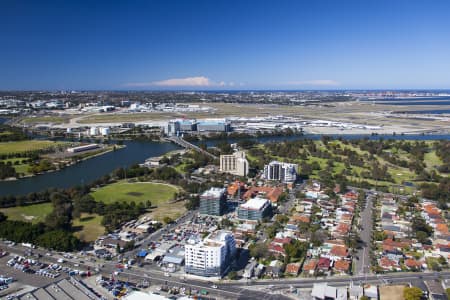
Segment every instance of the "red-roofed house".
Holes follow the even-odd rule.
[[[339,246],[335,245],[337,246],[333,246],[330,251],[330,256],[334,258],[341,258],[339,259],[346,258],[348,255],[348,248],[345,246]]]
[[[422,264],[421,262],[410,258],[405,260],[404,264],[408,269],[417,270],[422,268]]]
[[[331,261],[330,259],[325,257],[321,257],[318,262],[317,267],[318,270],[323,271],[328,271],[330,267],[331,263]]]
[[[308,275],[314,275],[318,262],[319,261],[315,259],[311,259],[304,263],[303,268],[303,272],[307,274]]]
[[[379,260],[379,265],[382,269],[390,271],[395,270],[396,270],[400,271],[401,269],[397,262],[388,258],[384,256]]]
[[[345,223],[339,223],[335,228],[332,234],[335,237],[342,237],[348,235],[348,234],[350,231],[350,225]]]
[[[307,215],[301,214],[297,214],[293,216],[292,215],[292,219],[299,222],[306,223],[310,223],[310,217]]]
[[[358,193],[357,193],[350,191],[351,192],[346,192],[348,193],[344,194],[343,198],[351,200],[357,200],[358,198]]]
[[[276,238],[272,240],[268,247],[269,252],[273,254],[274,256],[278,256],[280,255],[284,257],[286,254],[283,246],[286,244],[287,244],[291,243],[292,239],[290,238]]]
[[[334,270],[338,272],[339,273],[348,273],[350,268],[350,264],[349,261],[343,260],[339,260],[335,262],[334,266]]]
[[[251,188],[247,190],[243,196],[244,199],[247,200],[259,194],[262,194],[273,203],[276,203],[283,192],[283,188],[281,187],[251,187]]]
[[[285,273],[297,276],[298,275],[300,271],[301,265],[300,263],[288,263],[286,267]]]
[[[236,181],[227,186],[227,194],[233,197],[237,196],[237,195],[240,190],[241,196],[246,192],[246,187],[245,183],[238,181]]]

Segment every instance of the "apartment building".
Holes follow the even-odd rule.
[[[257,197],[252,198],[245,203],[240,205],[238,208],[238,218],[248,220],[260,220],[266,217],[270,217],[272,214],[272,209],[270,201],[268,199]]]
[[[221,277],[225,275],[229,268],[236,254],[236,244],[233,235],[230,231],[220,230],[212,233],[202,241],[196,240],[188,241],[188,243],[185,247],[185,273],[190,274],[207,277]]]
[[[265,164],[264,171],[264,179],[269,180],[280,181],[286,183],[291,182],[295,182],[297,178],[297,174],[298,166],[297,164],[287,163],[277,161],[273,161],[266,165]]]
[[[245,152],[243,151],[238,151],[230,155],[220,155],[220,171],[226,173],[228,173],[239,176],[245,176],[248,174],[248,170],[249,166],[247,159],[245,157]]]
[[[219,216],[223,215],[226,209],[226,188],[211,188],[200,195],[200,205],[199,210],[200,214],[208,215]]]

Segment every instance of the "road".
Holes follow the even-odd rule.
[[[280,205],[282,206],[279,209],[279,213],[283,215],[285,215],[289,213],[295,202],[296,198],[296,193],[303,190],[306,185],[306,182],[304,182],[299,185],[295,186],[294,188],[289,191],[287,201],[286,201]]]
[[[167,141],[172,142],[180,146],[188,149],[192,149],[201,153],[208,156],[213,159],[218,159],[218,157],[208,152],[193,144],[188,142],[182,138],[180,137],[173,136],[171,137],[166,138]]]
[[[354,260],[356,265],[355,269],[355,273],[359,275],[370,273],[370,256],[371,242],[373,227],[373,221],[372,217],[373,211],[373,198],[374,196],[370,194],[366,194],[366,201],[365,206],[360,213],[360,225],[363,227],[359,234],[362,241],[362,248],[357,250],[357,256],[359,259]]]
[[[165,277],[163,272],[154,265],[150,265],[143,268],[136,267],[120,272],[119,278],[127,280],[147,280],[153,285],[157,285],[168,284],[174,286],[180,286],[190,287],[194,289],[205,289],[213,296],[224,299],[289,299],[279,293],[281,289],[289,289],[291,286],[295,288],[312,288],[314,283],[328,282],[332,286],[346,286],[352,283],[388,284],[395,283],[406,283],[426,280],[431,279],[442,278],[446,279],[450,278],[450,272],[416,273],[394,273],[383,275],[374,275],[364,274],[364,275],[306,279],[302,278],[298,278],[275,280],[257,280],[249,282],[243,281],[223,281],[216,283],[219,287],[216,289],[212,288],[212,283],[202,280],[174,275],[171,277]],[[109,277],[113,272],[117,271],[115,262],[105,262],[104,266],[100,271],[102,275]],[[2,247],[13,253],[23,254],[29,249],[17,245],[13,247]],[[40,260],[48,262],[55,262],[58,256],[43,256]],[[82,268],[93,267],[93,263],[87,261],[79,264]],[[45,250],[37,249],[33,249],[33,253],[38,253],[45,254]],[[74,265],[73,260],[68,264]]]

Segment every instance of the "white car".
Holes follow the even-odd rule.
[[[216,289],[219,287],[216,285],[212,285],[211,288]]]
[[[164,273],[165,278],[166,277],[170,277],[170,274],[166,272],[167,273]]]

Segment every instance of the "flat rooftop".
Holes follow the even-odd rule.
[[[213,187],[206,191],[200,196],[205,197],[212,197],[217,198],[222,197],[220,196],[226,192],[226,189],[224,188],[219,188]]]
[[[267,199],[259,197],[254,197],[256,198],[252,198],[245,203],[240,205],[240,208],[250,210],[260,210],[270,201]]]

